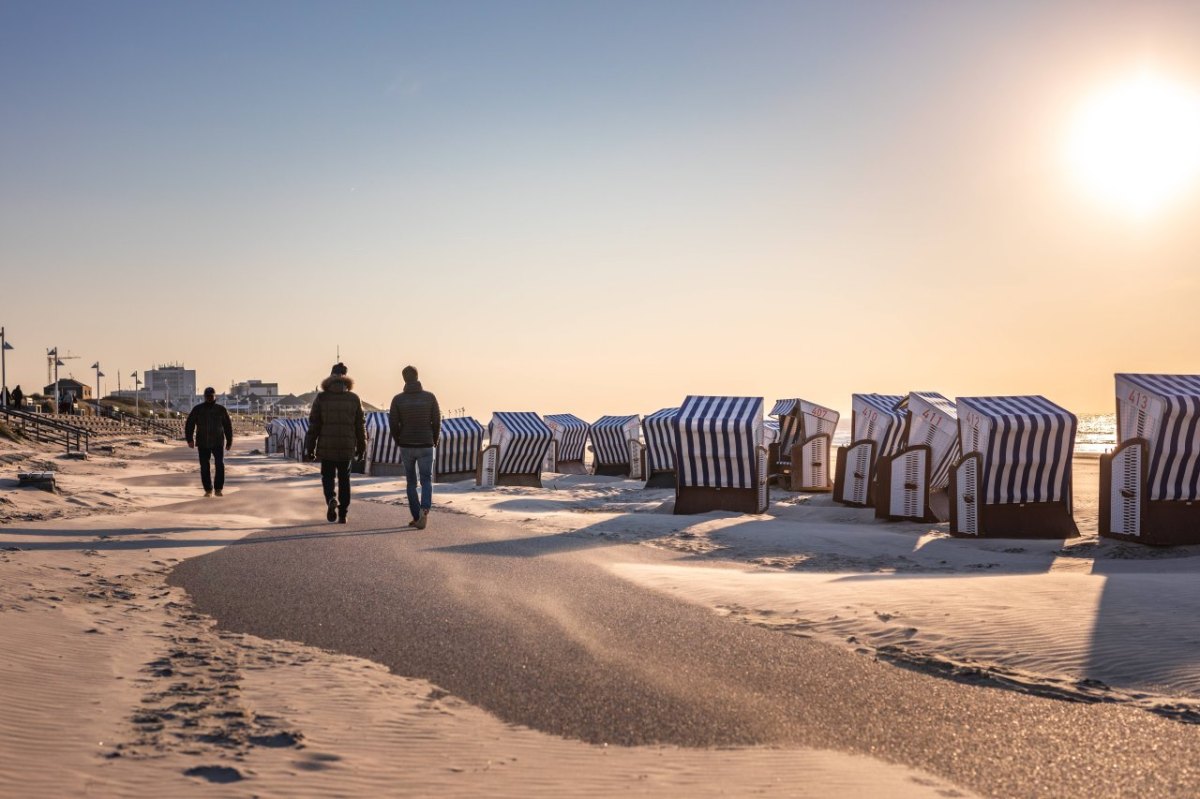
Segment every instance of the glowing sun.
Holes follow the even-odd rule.
[[[1145,71],[1096,93],[1081,105],[1069,134],[1067,152],[1072,171],[1093,196],[1141,218],[1152,215],[1193,186],[1200,175],[1200,92],[1170,80],[1149,70]]]

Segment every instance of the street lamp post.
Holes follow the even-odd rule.
[[[135,383],[135,416],[140,418],[140,393],[139,393],[141,382],[139,377],[139,373],[136,371],[130,374]]]
[[[99,362],[97,360],[92,367],[96,373],[96,386],[95,409],[95,415],[99,418],[101,409],[100,402],[101,395],[100,386],[100,378],[106,376],[101,371]]]
[[[15,349],[6,339],[4,327],[0,327],[0,398],[6,408],[9,404],[9,395],[6,378],[6,365],[4,356],[8,350]]]
[[[58,415],[61,410],[60,404],[61,400],[61,393],[58,368],[65,365],[60,359],[57,346],[48,351],[48,355],[51,355],[54,359],[54,376],[55,394],[53,401],[54,414]]]

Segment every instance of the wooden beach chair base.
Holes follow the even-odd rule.
[[[949,533],[955,537],[976,538],[1053,539],[1077,538],[1079,532],[1066,502],[982,505],[979,509],[977,533],[968,533],[956,525],[954,495],[950,495],[951,516]]]
[[[1145,475],[1145,467],[1148,444],[1145,439],[1135,438],[1127,441],[1110,454],[1102,455],[1100,460],[1099,533],[1103,537],[1136,542],[1152,546],[1200,545],[1200,501],[1171,501],[1146,499],[1149,493]]]
[[[371,462],[367,468],[365,473],[370,476],[405,476],[405,471],[402,463],[381,462]]]
[[[676,499],[673,513],[679,515],[703,513],[713,511],[727,511],[752,514],[759,513],[759,488],[715,488],[685,487],[676,489]]]
[[[501,486],[520,486],[542,488],[541,473],[532,474],[528,473],[522,474],[515,474],[499,473],[496,477],[496,485]]]
[[[607,476],[628,477],[630,474],[630,464],[626,462],[627,463],[603,464],[598,463],[594,464],[594,475]]]
[[[553,469],[556,473],[580,475],[589,473],[582,460],[577,461],[560,461],[555,464],[555,468]]]
[[[673,471],[659,471],[650,475],[646,481],[644,488],[676,488],[676,473]]]
[[[476,477],[476,470],[469,471],[439,473],[435,472],[433,477],[434,483],[445,483],[458,482],[468,480],[474,480]]]

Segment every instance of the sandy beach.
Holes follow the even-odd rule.
[[[246,796],[406,795],[585,796],[615,795],[968,796],[975,792],[939,775],[872,757],[829,750],[762,747],[707,749],[591,745],[506,723],[430,683],[393,674],[377,663],[287,642],[222,631],[167,580],[174,564],[239,541],[253,532],[315,523],[321,511],[314,467],[256,454],[262,439],[247,437],[236,442],[225,498],[201,498],[191,454],[178,443],[127,447],[80,462],[6,444],[0,540],[0,680],[8,689],[0,720],[0,795],[61,796],[213,795]],[[1200,665],[1196,661],[1197,552],[1192,548],[1153,549],[1095,538],[1097,461],[1075,460],[1075,514],[1084,535],[1069,541],[952,540],[941,525],[877,522],[870,511],[837,506],[825,495],[773,491],[770,512],[756,516],[716,513],[688,517],[670,514],[671,490],[644,490],[639,482],[581,475],[546,475],[543,488],[478,489],[470,482],[438,486],[438,511],[515,523],[528,534],[603,541],[612,574],[740,622],[816,640],[865,657],[994,688],[1073,700],[1130,705],[1178,724],[1200,718]],[[58,468],[60,494],[16,487],[11,472],[38,459]],[[403,505],[403,480],[356,477],[356,501]],[[668,551],[670,559],[621,558],[618,553],[643,546]]]

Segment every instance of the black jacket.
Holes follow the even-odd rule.
[[[406,383],[403,392],[395,396],[391,403],[389,414],[389,426],[392,439],[398,446],[420,448],[437,446],[440,438],[440,426],[441,416],[438,402],[434,394],[423,389],[419,380]]]
[[[233,439],[233,431],[230,417],[225,407],[215,402],[203,402],[193,407],[188,416],[185,427],[185,437],[189,444],[195,443],[196,446],[207,449],[216,449],[231,446]]]
[[[366,452],[365,419],[361,401],[352,390],[353,380],[348,376],[331,375],[321,383],[322,390],[314,400],[309,417],[310,424],[305,441],[305,454],[323,460],[349,462]]]

